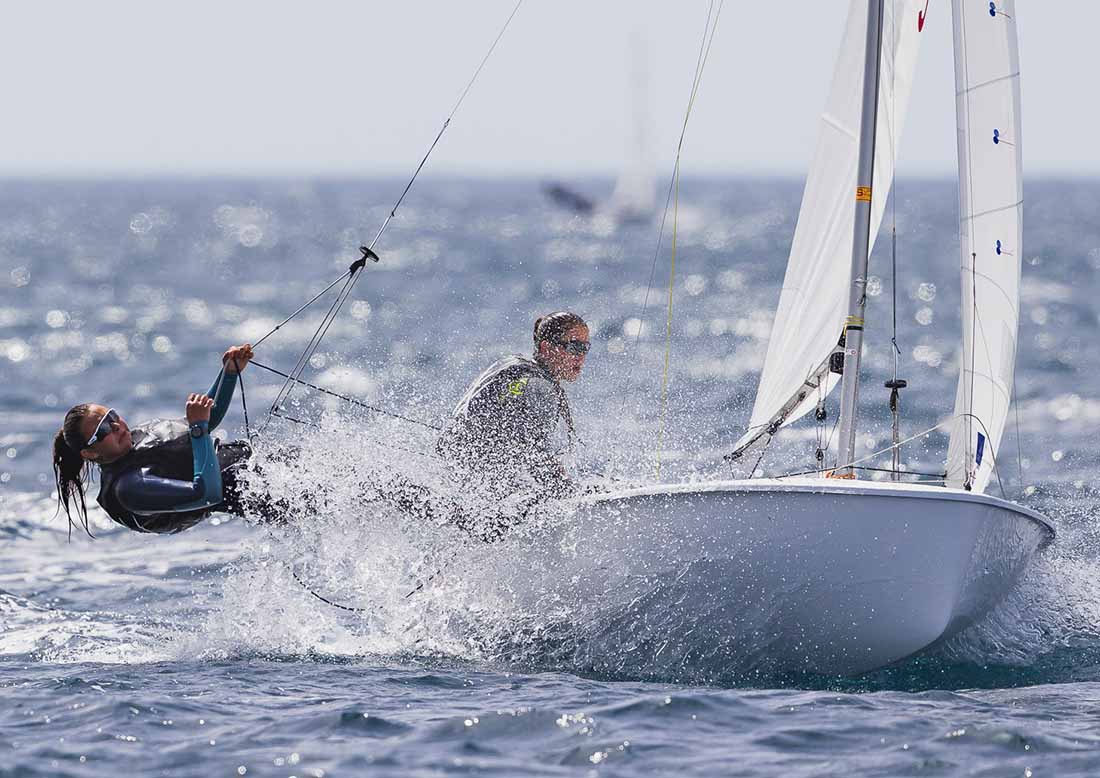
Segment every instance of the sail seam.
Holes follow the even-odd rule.
[[[990,286],[1001,292],[1017,320],[1019,319],[1019,311],[1010,294],[991,276],[983,272],[974,270],[972,275],[977,278],[981,278],[988,282]],[[971,272],[972,269],[966,265],[961,265],[960,269],[966,272]]]
[[[990,373],[975,369],[970,369],[964,368],[964,371],[973,378],[977,378],[988,379],[992,388],[995,388],[999,394],[1003,395],[1006,405],[1011,399],[1006,389],[997,383],[1000,379]]]
[[[836,119],[829,114],[823,112],[822,117],[822,121],[840,132],[849,138],[854,140],[858,140],[858,131],[854,131],[842,124],[840,120]]]
[[[964,217],[959,221],[962,223],[972,221],[985,216],[998,213],[1017,208],[1023,205],[1024,200],[1022,198],[1014,203],[987,210]]]
[[[1007,75],[992,79],[986,81],[969,87],[956,93],[957,97],[962,96],[981,89],[985,87],[1016,78],[1020,77],[1020,71],[1015,72]]]

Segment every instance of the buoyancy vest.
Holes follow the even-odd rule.
[[[553,451],[553,436],[559,422],[564,419],[572,436],[572,420],[564,389],[545,367],[535,360],[517,355],[499,360],[482,373],[470,386],[454,410],[451,421],[437,443],[437,450],[451,465],[475,472],[510,489],[520,475],[530,475],[540,482],[557,478],[561,470]]]
[[[120,478],[133,471],[145,468],[157,477],[190,482],[194,476],[194,466],[189,425],[183,419],[151,420],[131,428],[133,447],[129,453],[114,462],[100,466],[100,488],[96,500],[112,519],[132,530],[157,533],[178,532],[195,525],[217,510],[219,506],[187,511],[146,514],[136,514],[126,508],[117,497],[115,487]],[[248,457],[247,447],[215,445],[221,472]]]

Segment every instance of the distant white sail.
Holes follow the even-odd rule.
[[[648,221],[652,219],[656,208],[656,177],[652,152],[650,94],[649,64],[651,57],[649,45],[639,24],[631,30],[630,45],[630,63],[629,112],[630,142],[627,146],[625,159],[606,209],[619,221]]]
[[[737,445],[738,449],[778,421],[783,425],[801,417],[816,404],[822,392],[808,388],[823,379],[825,395],[840,377],[821,368],[837,344],[845,322],[850,277],[864,58],[868,0],[852,0],[842,45],[821,125],[815,156],[806,184],[798,221],[749,428]],[[894,160],[903,125],[924,22],[925,0],[896,0],[885,2],[871,225],[872,243],[879,228],[894,175]]]
[[[947,461],[947,485],[983,491],[991,476],[1010,405],[1017,340],[1023,209],[1020,115],[1019,61],[1014,1],[953,0],[961,222],[961,257],[963,352]]]

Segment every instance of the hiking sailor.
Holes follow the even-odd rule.
[[[69,410],[54,440],[53,464],[59,503],[74,526],[73,509],[88,531],[85,485],[91,464],[99,466],[101,480],[97,501],[114,521],[138,532],[175,533],[197,524],[215,510],[245,515],[236,481],[238,467],[252,452],[244,440],[216,446],[210,434],[222,421],[232,398],[239,374],[253,357],[250,344],[229,348],[222,357],[223,367],[207,394],[189,394],[185,408],[186,419],[155,420],[131,427],[114,409],[98,404],[79,404]]]

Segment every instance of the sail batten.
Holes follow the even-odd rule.
[[[856,195],[856,176],[862,100],[864,42],[868,19],[868,0],[852,0],[829,97],[821,116],[818,142],[806,185],[760,382],[747,432],[736,445],[740,448],[782,414],[782,425],[797,420],[817,404],[816,392],[791,408],[790,403],[801,390],[806,377],[805,365],[818,365],[837,347],[848,307]],[[885,4],[879,86],[871,227],[871,245],[881,223],[894,174],[894,160],[903,125],[921,37],[918,22],[925,0],[897,0]],[[826,394],[838,383],[836,374],[830,374],[824,390]]]

